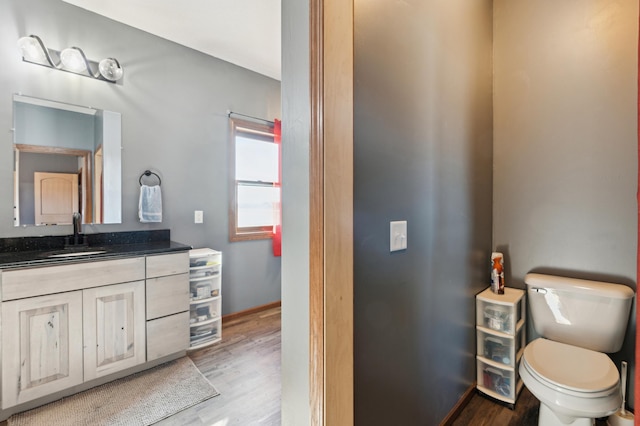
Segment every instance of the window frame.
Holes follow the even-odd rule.
[[[275,145],[275,137],[273,124],[269,125],[242,119],[233,118],[229,118],[230,126],[229,149],[229,173],[228,177],[229,185],[229,242],[269,239],[273,239],[275,225],[238,228],[238,183],[242,182],[258,186],[281,187],[280,182],[273,182],[261,183],[257,181],[238,181],[236,178],[236,137],[240,134],[250,134],[252,133],[272,137]],[[281,163],[281,157],[277,160]],[[266,140],[265,143],[271,143]]]

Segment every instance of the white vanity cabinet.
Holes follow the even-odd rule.
[[[2,329],[2,410],[66,390],[85,388],[108,381],[111,374],[136,367],[136,371],[144,369],[147,362],[184,354],[189,345],[189,263],[188,250],[175,253],[141,256],[0,270],[0,278],[2,299],[1,311]]]

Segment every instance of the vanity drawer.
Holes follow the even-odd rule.
[[[145,257],[135,257],[113,260],[83,262],[61,265],[37,267],[2,271],[2,300],[4,301],[70,291],[107,285],[133,281],[144,280],[145,274]]]
[[[147,256],[146,261],[146,274],[148,278],[179,274],[185,273],[189,272],[189,252],[183,252],[172,254],[157,255]]]
[[[150,361],[185,350],[189,347],[190,340],[189,335],[189,312],[181,313],[149,321],[147,323],[147,361]]]
[[[173,275],[155,278],[148,278],[146,281],[146,316],[147,320],[158,318],[180,312],[188,311],[190,298],[187,273],[177,275]]]

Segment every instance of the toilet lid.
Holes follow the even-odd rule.
[[[606,354],[540,338],[526,346],[523,357],[528,366],[543,379],[557,386],[574,391],[587,393],[592,392],[599,392],[613,387],[618,384],[618,370]]]

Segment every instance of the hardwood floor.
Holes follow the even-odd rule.
[[[515,405],[514,411],[504,405],[497,403],[489,398],[479,393],[475,393],[458,418],[453,421],[452,426],[537,426],[538,418],[539,401],[534,397],[528,389],[524,387]],[[605,426],[606,422],[603,420],[596,420],[596,426]]]
[[[216,426],[239,425],[280,425],[281,381],[280,364],[281,358],[280,307],[255,313],[228,321],[223,324],[223,340],[209,348],[202,349],[188,354],[195,364],[220,393],[220,395],[179,413],[156,424],[161,426],[204,425]]]

